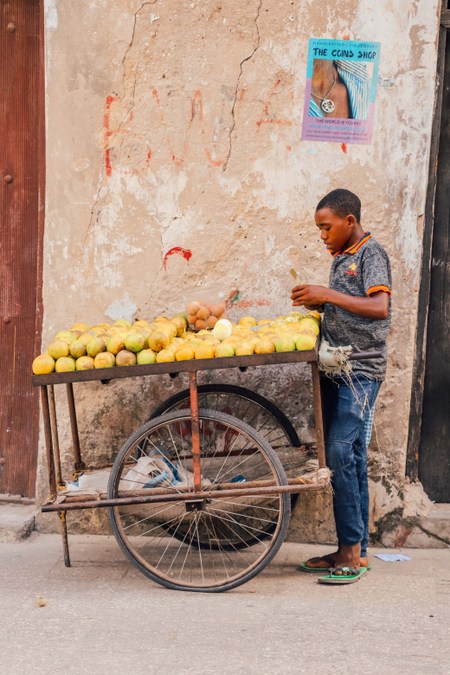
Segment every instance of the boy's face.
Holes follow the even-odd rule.
[[[337,215],[334,211],[329,208],[323,208],[315,212],[315,221],[320,231],[320,236],[328,251],[333,254],[338,252],[350,246],[355,242],[351,241],[355,234],[355,226],[356,222],[355,217],[351,214],[344,217]]]

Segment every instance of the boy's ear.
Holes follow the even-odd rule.
[[[347,221],[350,227],[353,228],[357,223],[355,216],[352,214],[348,214],[347,217]]]

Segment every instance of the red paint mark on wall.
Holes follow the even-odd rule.
[[[111,159],[111,153],[109,144],[109,140],[113,133],[111,129],[110,122],[111,107],[113,103],[117,98],[113,96],[107,96],[106,98],[104,114],[103,120],[104,132],[105,160],[105,164],[106,174],[109,178],[112,174]]]
[[[237,307],[241,309],[248,309],[252,307],[261,307],[270,306],[270,301],[263,299],[254,299],[244,300],[238,300],[238,301],[234,303],[234,307]]]
[[[205,149],[205,154],[207,158],[209,163],[214,167],[219,167],[223,165],[225,161],[226,160],[221,159],[217,160],[213,159],[210,152],[206,147]]]
[[[200,136],[201,142],[196,144],[196,151],[199,146],[203,156],[209,165],[215,168],[221,168],[227,162],[215,139],[218,130],[223,130],[223,118],[228,110],[229,102],[224,100],[222,113],[215,118],[214,141],[209,130],[208,110],[201,89],[195,89],[188,103],[187,120],[188,127],[183,147],[176,150],[173,135],[166,113],[167,102],[155,86],[148,89],[150,111],[147,112],[156,128],[163,131],[163,141],[153,148],[150,138],[132,109],[126,110],[126,102],[114,94],[106,96],[103,111],[103,140],[104,164],[107,177],[111,177],[115,169],[115,165],[120,155],[120,167],[122,172],[133,175],[157,170],[159,161],[163,153],[175,166],[182,167],[187,160],[190,138],[194,135]],[[280,128],[293,126],[293,121],[289,119],[277,118],[272,108],[280,96],[288,99],[293,105],[293,92],[286,89],[288,85],[279,77],[271,84],[261,111],[261,117],[256,123],[257,132],[262,125],[268,124]],[[238,90],[233,110],[234,117],[248,92],[244,86]],[[134,157],[138,145],[142,145],[142,159],[133,166],[125,167],[126,158]],[[131,146],[127,156],[125,149],[127,141]]]
[[[341,146],[341,148],[344,154],[347,154],[347,145],[346,143],[342,143]]]
[[[270,116],[270,108],[272,100],[276,93],[282,81],[281,79],[278,79],[272,88],[267,100],[266,101],[263,108],[263,117],[256,122],[258,129],[258,131],[262,124],[270,124],[279,125],[292,126],[292,121],[285,119],[277,119]]]
[[[164,254],[163,266],[166,271],[167,260],[170,256],[175,254],[180,255],[188,262],[192,256],[192,252],[191,250],[176,246],[172,248]]]
[[[197,119],[200,126],[200,133],[203,140],[205,134],[204,119],[203,96],[201,90],[197,89],[194,93],[191,102],[191,114],[189,124],[190,130]],[[204,147],[204,153],[210,165],[216,168],[221,166],[225,163],[226,159],[214,159],[213,154],[208,147]]]
[[[197,114],[198,113],[200,120],[203,121],[203,101],[202,94],[200,90],[196,90],[191,101],[191,123]]]
[[[229,293],[227,298],[225,302],[227,308],[233,307],[237,307],[241,309],[248,309],[252,307],[261,307],[270,306],[270,302],[265,299],[242,299],[240,293],[239,289],[232,289]]]

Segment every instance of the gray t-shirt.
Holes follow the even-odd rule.
[[[386,341],[391,319],[391,307],[389,302],[389,317],[385,320],[372,319],[360,316],[327,303],[324,307],[324,314],[322,324],[322,337],[333,346],[351,345],[354,351],[375,351],[382,352],[383,356],[375,359],[352,360],[352,372],[365,374],[369,379],[383,380],[386,368]],[[383,247],[367,232],[361,240],[341,253],[335,254],[329,277],[329,287],[346,294],[358,297],[365,297],[379,290],[391,293],[392,284],[389,258]]]

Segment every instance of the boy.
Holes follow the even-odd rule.
[[[352,360],[350,377],[321,376],[327,466],[332,470],[333,506],[339,548],[335,553],[310,559],[300,565],[301,570],[317,572],[331,568],[329,575],[320,579],[328,583],[349,583],[357,580],[367,568],[368,522],[369,501],[367,467],[367,448],[371,434],[374,404],[386,370],[386,340],[390,324],[391,276],[389,258],[383,249],[368,232],[363,230],[360,220],[361,202],[356,195],[346,189],[337,189],[324,196],[316,207],[315,220],[321,239],[333,257],[329,280],[329,287],[301,284],[294,287],[291,294],[293,305],[323,310],[322,337],[333,347],[351,345],[354,351],[381,352],[381,357],[365,360]]]

